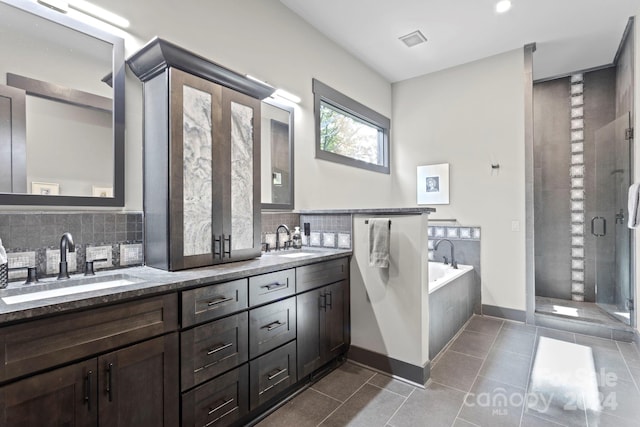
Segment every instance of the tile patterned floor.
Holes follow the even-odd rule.
[[[431,378],[424,390],[348,362],[287,403],[260,423],[259,427],[306,427],[323,426],[406,427],[428,426],[463,427],[483,426],[490,427],[555,427],[562,426],[615,427],[640,426],[640,355],[633,344],[608,340],[475,315],[458,335],[432,363]],[[567,406],[565,396],[537,396],[530,393],[530,376],[539,337],[547,337],[590,347],[593,354],[603,406],[602,411],[596,413]]]

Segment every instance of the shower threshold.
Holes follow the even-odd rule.
[[[554,298],[542,297],[536,297],[536,305],[535,309],[536,313],[550,315],[566,319],[584,321],[598,324],[617,329],[630,329],[628,322],[628,317],[625,319],[622,312],[620,319],[614,317],[597,304],[590,302],[579,302]]]

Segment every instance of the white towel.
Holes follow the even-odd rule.
[[[390,220],[387,218],[368,219],[369,233],[369,267],[388,268],[389,264],[390,229]]]
[[[640,183],[636,183],[629,186],[628,199],[628,227],[634,229],[640,227]]]

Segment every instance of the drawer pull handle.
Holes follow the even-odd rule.
[[[272,323],[262,327],[262,329],[267,329],[268,332],[272,331],[285,325],[287,324],[279,321],[276,321]]]
[[[226,344],[220,345],[220,346],[210,350],[207,353],[207,355],[211,355],[230,347],[234,344],[232,343],[227,343],[229,344],[224,345]]]
[[[283,368],[285,369],[277,370],[268,375],[267,379],[270,381],[282,374],[287,372],[288,370],[287,368]]]
[[[287,287],[287,283],[279,283],[275,282],[277,283],[273,283],[261,286],[261,288],[265,288],[269,291],[276,290],[278,289]]]
[[[234,297],[230,297],[226,298],[222,297],[213,301],[208,302],[208,305],[209,307],[228,302],[235,300],[235,298]]]
[[[218,406],[214,408],[210,409],[212,408],[209,409],[208,415],[210,415],[214,413],[230,403],[234,402],[234,398],[230,398],[230,399],[224,402]]]

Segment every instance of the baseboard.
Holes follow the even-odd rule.
[[[640,352],[640,332],[639,334],[638,330],[634,330],[634,337],[633,342],[638,352]]]
[[[526,321],[526,311],[496,306],[482,304],[482,314],[490,316],[497,317],[509,320],[524,322]]]
[[[361,348],[352,345],[347,355],[348,359],[352,360],[356,362],[376,369],[382,372],[405,379],[411,382],[424,385],[430,377],[430,362],[427,362],[425,366],[418,366],[410,364],[406,362],[391,358],[387,356]]]

